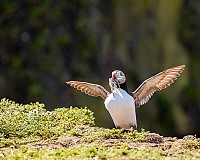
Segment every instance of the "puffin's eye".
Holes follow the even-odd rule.
[[[123,76],[123,74],[124,73],[120,72],[120,76]]]

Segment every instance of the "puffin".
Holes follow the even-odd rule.
[[[111,91],[111,93],[102,86],[98,84],[91,83],[78,81],[67,81],[66,83],[71,86],[90,96],[99,97],[103,98],[105,107],[110,114],[116,128],[118,129],[133,130],[137,130],[136,109],[148,102],[149,100],[156,91],[162,90],[170,86],[180,75],[183,71],[186,65],[178,65],[180,66],[173,67],[159,73],[145,80],[136,90],[132,92],[128,92],[127,87],[125,74],[119,70],[114,70],[112,73],[111,78],[109,78],[109,84]]]

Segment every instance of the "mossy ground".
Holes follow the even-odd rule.
[[[93,113],[87,109],[69,108],[61,108],[50,112],[46,111],[43,104],[33,103],[25,105],[21,105],[9,100],[2,99],[0,103],[0,159],[108,159],[185,159],[200,159],[200,139],[193,136],[186,136],[182,139],[167,137],[163,137],[158,134],[148,132],[144,130],[131,132],[115,129],[109,129],[94,127],[94,120]]]

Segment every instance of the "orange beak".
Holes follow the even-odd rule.
[[[112,76],[112,80],[114,81],[116,79],[115,74],[115,72]]]

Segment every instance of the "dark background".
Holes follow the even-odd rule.
[[[133,0],[62,0],[58,1],[54,0],[18,0],[14,1],[8,0],[2,0],[0,3],[0,98],[6,97],[20,103],[38,102],[45,103],[47,109],[51,110],[58,107],[64,107],[75,106],[82,107],[86,106],[95,113],[96,125],[111,128],[113,127],[113,123],[108,113],[104,107],[103,99],[90,97],[66,85],[64,81],[73,80],[86,81],[103,85],[108,89],[108,80],[113,70],[118,69],[122,70],[127,75],[128,87],[130,91],[135,90],[144,80],[157,73],[171,67],[183,64],[186,64],[186,69],[180,78],[169,88],[154,95],[152,99],[148,103],[137,110],[138,127],[164,135],[173,136],[182,136],[188,134],[195,134],[200,137],[200,17],[200,0],[147,0],[143,1]]]

